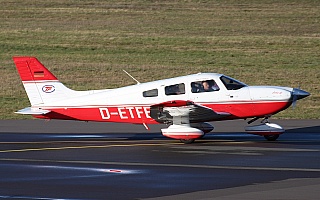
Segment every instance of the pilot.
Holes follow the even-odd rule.
[[[202,84],[204,92],[207,92],[212,91],[212,87],[210,87],[210,85],[207,81],[203,81]]]
[[[203,81],[202,83],[203,91],[206,92],[215,91],[219,90],[219,88],[213,80],[209,80],[211,81]]]

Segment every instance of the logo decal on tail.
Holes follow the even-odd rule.
[[[45,85],[42,87],[42,91],[46,93],[51,93],[55,91],[55,87],[52,85]]]

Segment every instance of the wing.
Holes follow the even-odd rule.
[[[232,114],[221,112],[216,112],[210,108],[197,104],[191,101],[175,100],[177,101],[171,101],[165,102],[158,104],[150,106],[150,116],[158,122],[168,124],[186,124],[202,122],[215,121],[229,116]]]

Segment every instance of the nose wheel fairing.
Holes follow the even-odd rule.
[[[263,136],[269,141],[276,141],[274,140],[278,139],[279,135],[284,133],[286,131],[279,125],[274,123],[270,123],[266,120],[267,122],[257,125],[249,126],[245,127],[245,131],[250,134],[258,135]]]

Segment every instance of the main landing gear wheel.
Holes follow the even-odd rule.
[[[275,141],[279,138],[279,134],[274,134],[276,135],[265,135],[264,138],[269,141]]]
[[[185,144],[190,144],[194,142],[196,140],[194,139],[180,139],[181,142]]]

